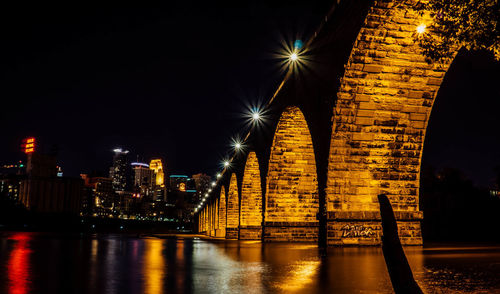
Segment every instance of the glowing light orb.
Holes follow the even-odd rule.
[[[230,165],[231,164],[227,161],[224,161],[224,166],[226,167]]]
[[[252,115],[252,119],[255,120],[259,120],[260,118],[260,114],[258,112],[254,112]]]
[[[297,52],[296,54],[295,52],[291,54],[289,58],[290,58],[291,61],[297,61],[298,59],[298,57]]]
[[[211,184],[212,186],[216,186],[216,182],[212,182]]]
[[[425,32],[426,30],[426,25],[424,24],[420,24],[416,29],[419,34],[421,34]]]
[[[220,178],[222,176],[219,172],[217,175],[217,178]]]

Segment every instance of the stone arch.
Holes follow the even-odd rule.
[[[220,218],[219,211],[220,211],[219,206],[219,197],[215,198],[214,213],[215,213],[214,224],[214,229],[217,231],[219,228],[219,216]]]
[[[262,193],[260,172],[258,160],[256,153],[252,151],[248,154],[244,170],[241,189],[240,218],[240,239],[249,240],[261,240],[262,224]]]
[[[230,182],[227,195],[226,233],[226,239],[238,239],[239,217],[239,199],[237,181],[236,175],[234,172],[231,176]]]
[[[209,213],[209,229],[208,234],[209,236],[213,236],[214,234],[214,222],[213,205],[213,200],[209,200],[207,205]]]
[[[208,209],[206,205],[205,206],[203,209],[203,222],[204,224],[203,228],[204,234],[208,235],[208,212],[207,214]]]
[[[454,56],[441,63],[429,63],[423,55],[416,41],[418,37],[416,29],[420,24],[430,23],[428,16],[420,14],[413,9],[415,1],[404,1],[387,0],[374,2],[358,34],[345,69],[334,110],[328,169],[326,196],[328,243],[336,245],[349,244],[379,244],[381,235],[380,217],[377,194],[387,194],[391,201],[398,223],[402,244],[422,244],[420,221],[422,214],[419,210],[419,182],[421,157],[426,128],[433,103],[446,72]]]
[[[220,191],[219,200],[218,212],[219,216],[218,221],[218,228],[216,231],[216,237],[225,237],[226,235],[226,195],[224,186],[222,186]]]
[[[315,156],[311,137],[307,123],[304,116],[298,107],[287,107],[282,114],[277,126],[271,148],[266,185],[265,210],[265,216],[264,241],[316,241],[318,237],[318,224],[317,215],[319,211],[319,202]]]

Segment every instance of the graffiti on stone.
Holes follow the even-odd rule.
[[[345,238],[359,237],[363,238],[367,238],[371,237],[376,234],[374,233],[371,227],[366,227],[363,225],[346,225],[342,227],[342,237]]]

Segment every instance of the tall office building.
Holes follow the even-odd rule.
[[[134,188],[137,187],[146,187],[150,189],[152,189],[154,185],[155,181],[155,177],[154,170],[150,169],[148,164],[143,163],[139,162],[135,162],[131,163],[134,173]]]
[[[210,182],[211,184],[211,177],[205,174],[201,173],[192,176],[193,181],[194,179],[196,192],[194,199],[193,198],[194,203],[199,203],[203,197],[204,194],[208,192],[208,191],[211,187]]]
[[[161,159],[152,159],[150,162],[149,168],[154,172],[155,183],[154,188],[154,200],[156,201],[160,200],[161,201],[165,201],[166,199],[165,175],[165,169],[164,167]]]
[[[152,159],[149,166],[152,171],[153,169],[155,176],[155,185],[158,186],[163,187],[165,186],[164,181],[164,168],[161,159]]]
[[[110,170],[109,176],[113,181],[113,189],[116,191],[128,191],[130,188],[130,169],[128,165],[128,160],[127,155],[129,152],[128,150],[124,150],[120,148],[113,149],[114,154],[113,159],[113,164]]]

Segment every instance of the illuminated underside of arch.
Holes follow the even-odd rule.
[[[218,209],[218,227],[216,231],[216,237],[225,237],[226,235],[226,202],[225,189],[223,185],[221,188],[219,197],[218,202],[219,202]]]
[[[261,240],[262,224],[262,195],[260,171],[257,157],[255,152],[250,152],[247,158],[244,171],[241,190],[240,221],[240,239],[251,240]]]
[[[421,158],[425,133],[433,103],[446,72],[453,58],[443,63],[427,63],[417,43],[418,36],[417,27],[432,21],[414,10],[415,1],[375,1],[366,18],[352,49],[338,93],[334,114],[328,169],[326,198],[328,243],[333,245],[352,244],[370,245],[381,244],[381,228],[377,194],[387,194],[392,204],[398,223],[400,237],[403,244],[422,244],[420,225],[422,214],[419,210],[419,182]]]
[[[236,174],[232,173],[231,177],[227,195],[227,199],[226,230],[226,239],[238,239],[239,217],[239,200],[237,183]]]
[[[298,107],[289,107],[284,110],[278,123],[271,148],[267,178],[267,185],[265,201],[265,218],[264,241],[316,241],[318,236],[318,227],[317,214],[319,210],[319,204],[316,165],[312,141],[308,126],[304,116]]]

